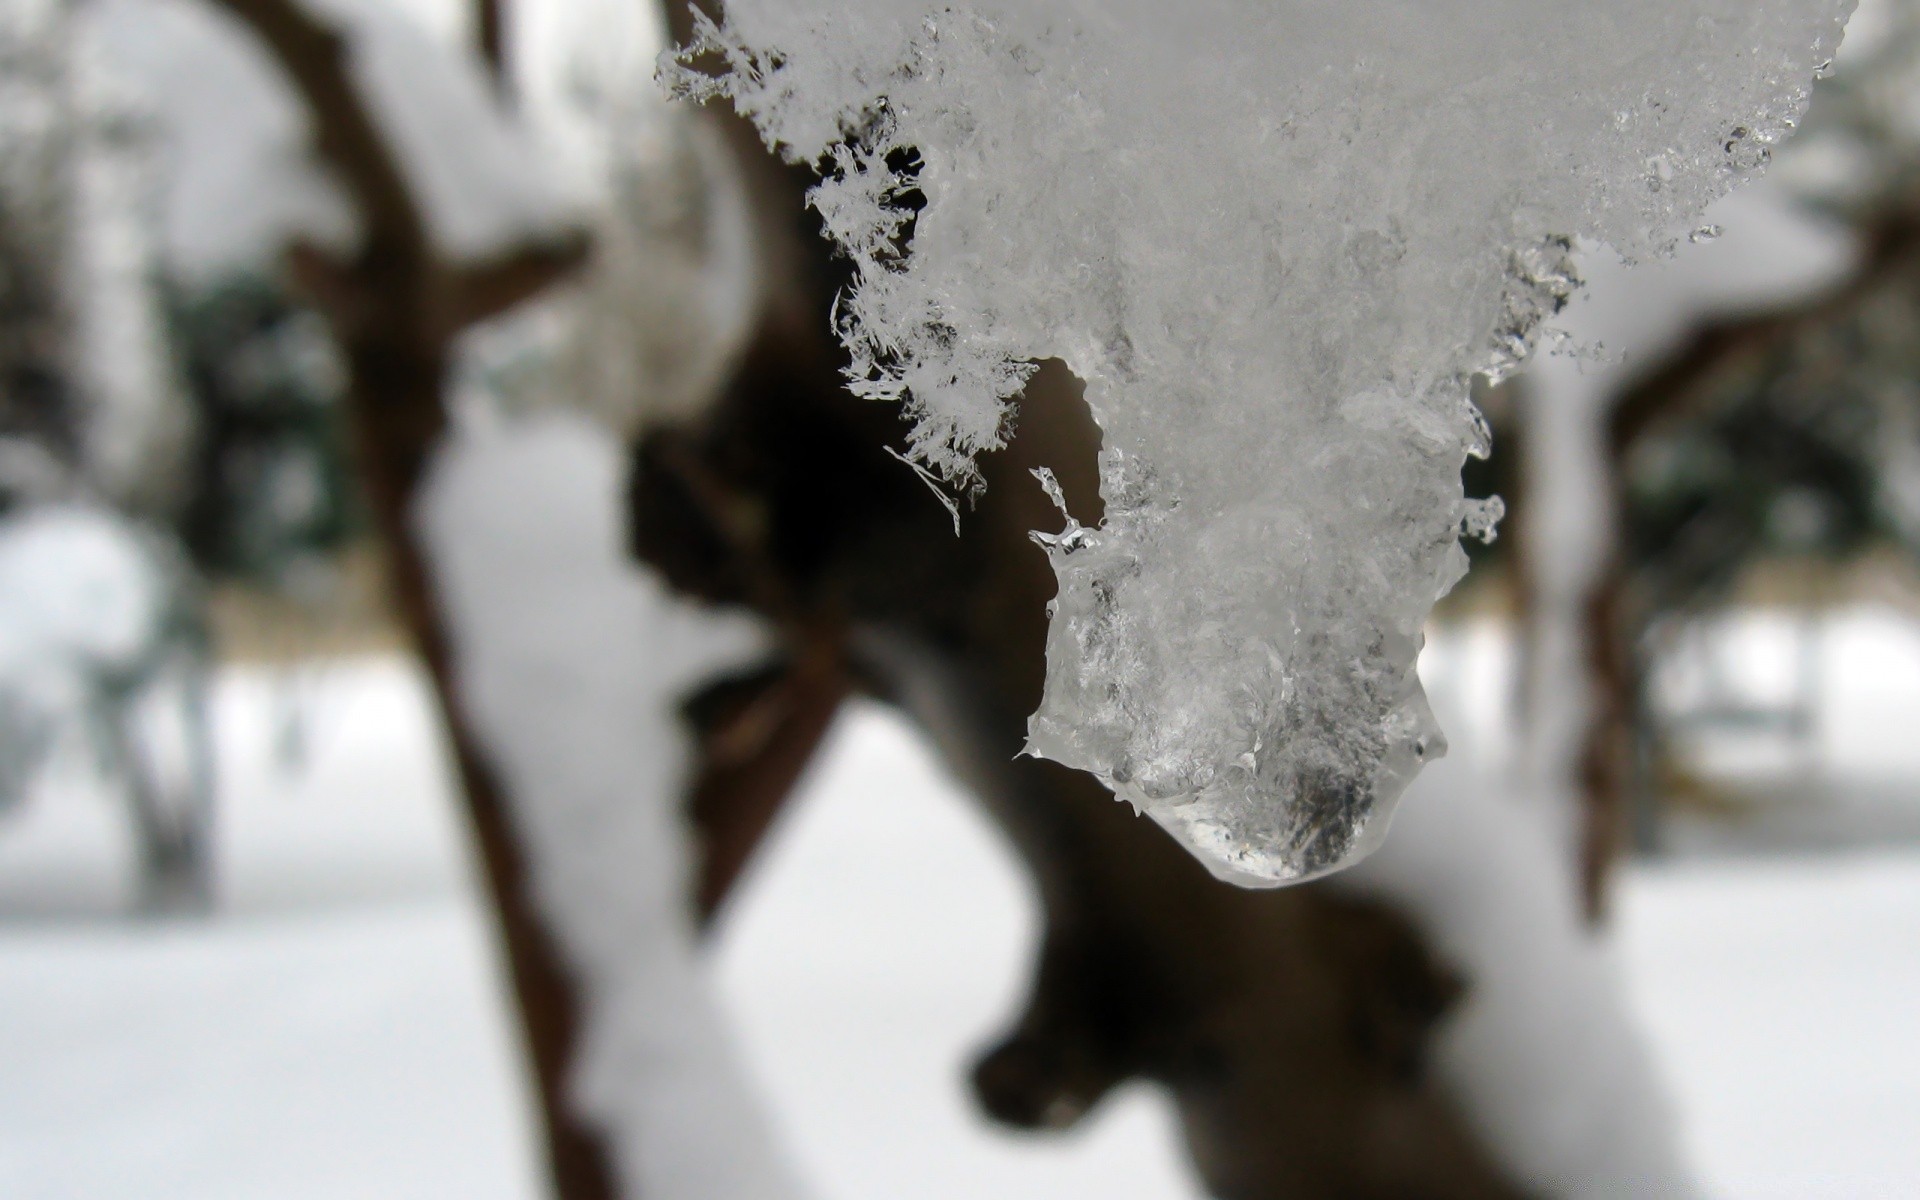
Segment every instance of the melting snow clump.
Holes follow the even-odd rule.
[[[1059,577],[1044,698],[1029,727],[1033,751],[1091,772],[1169,829],[1223,877],[1260,885],[1303,880],[1347,864],[1379,843],[1400,790],[1445,744],[1414,671],[1424,617],[1464,571],[1461,534],[1490,535],[1499,503],[1462,498],[1461,462],[1488,449],[1486,428],[1467,398],[1471,376],[1512,370],[1541,325],[1578,287],[1569,250],[1573,236],[1601,238],[1629,256],[1663,253],[1695,229],[1706,202],[1759,172],[1801,113],[1813,78],[1835,51],[1852,0],[981,0],[729,0],[724,25],[706,24],[663,73],[683,96],[727,96],[784,155],[823,171],[811,201],[858,274],[836,317],[859,395],[902,402],[913,421],[912,455],[955,487],[977,486],[974,459],[1011,433],[1014,398],[1037,361],[1057,357],[1079,375],[1102,431],[1103,524],[1043,539]]]

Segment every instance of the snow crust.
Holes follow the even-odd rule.
[[[1150,4],[1144,0],[733,2],[662,73],[682,96],[727,95],[787,157],[823,169],[811,201],[859,274],[836,316],[858,394],[905,404],[916,458],[961,490],[979,486],[974,460],[1008,436],[1014,397],[1036,361],[1055,356],[1079,374],[1102,430],[1103,525],[1041,538],[1060,578],[1044,697],[1030,724],[1030,750],[1092,772],[1179,837],[1221,876],[1256,885],[1303,880],[1348,863],[1380,842],[1398,792],[1445,744],[1413,670],[1424,616],[1465,569],[1458,536],[1491,533],[1500,505],[1463,499],[1458,467],[1487,443],[1466,391],[1474,372],[1507,372],[1526,354],[1539,323],[1577,289],[1568,238],[1591,234],[1637,257],[1675,246],[1709,200],[1759,171],[1800,114],[1814,73],[1832,54],[1851,0],[1617,0],[1604,4],[1500,0]]]

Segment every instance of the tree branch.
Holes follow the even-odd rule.
[[[267,45],[307,102],[318,155],[332,167],[348,190],[364,227],[360,259],[399,255],[410,263],[426,259],[430,251],[425,227],[404,174],[351,80],[343,37],[290,0],[218,0],[229,11],[246,23]]]
[[[497,91],[504,94],[510,84],[505,4],[504,0],[476,0],[475,23],[479,54],[488,67],[491,78]]]
[[[395,605],[430,673],[451,740],[501,930],[538,1089],[555,1189],[561,1200],[611,1200],[615,1193],[606,1149],[598,1134],[577,1121],[567,1100],[567,1075],[578,1037],[580,999],[537,910],[502,788],[461,710],[453,676],[451,648],[409,518],[413,490],[447,420],[442,397],[449,341],[468,324],[508,308],[554,282],[586,256],[584,237],[514,251],[493,262],[455,267],[440,262],[404,171],[350,77],[346,39],[292,0],[218,0],[258,35],[282,65],[307,103],[318,153],[340,177],[361,219],[361,245],[344,263],[305,244],[289,247],[289,266],[324,308],[348,365],[347,411],[370,508],[389,557]]]
[[[1857,270],[1839,284],[1806,301],[1706,324],[1662,364],[1633,382],[1615,401],[1606,427],[1607,452],[1614,465],[1609,503],[1624,528],[1627,500],[1623,485],[1625,462],[1645,435],[1709,399],[1747,385],[1767,371],[1782,349],[1857,316],[1892,289],[1911,288],[1920,275],[1920,220],[1909,201],[1868,226]],[[1636,594],[1632,565],[1617,551],[1593,590],[1585,613],[1591,668],[1601,691],[1582,759],[1581,888],[1590,918],[1603,914],[1613,865],[1626,845],[1636,777],[1637,731],[1643,727],[1643,669],[1637,657],[1638,640],[1650,615],[1648,598]]]

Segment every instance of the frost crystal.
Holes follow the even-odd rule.
[[[812,202],[859,274],[837,317],[858,394],[905,403],[915,457],[955,486],[975,485],[974,456],[1001,443],[1031,363],[1055,356],[1080,375],[1103,431],[1104,524],[1043,542],[1060,578],[1044,698],[1029,727],[1033,751],[1092,772],[1160,821],[1222,876],[1249,883],[1293,882],[1337,868],[1378,843],[1400,789],[1444,744],[1414,671],[1424,617],[1464,569],[1460,532],[1486,532],[1492,512],[1463,501],[1458,468],[1486,439],[1466,394],[1473,373],[1511,371],[1541,323],[1576,290],[1569,239],[1593,235],[1631,255],[1664,252],[1696,228],[1705,203],[1758,171],[1801,113],[1817,65],[1832,56],[1851,0],[1195,0],[1181,6],[1138,0],[730,0],[724,26],[707,25],[664,74],[685,96],[727,95],[787,157],[822,168]]]

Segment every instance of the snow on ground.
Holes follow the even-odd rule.
[[[1693,771],[1714,790],[1706,799],[1742,819],[1732,823],[1697,805],[1668,824],[1667,847],[1691,855],[1887,844],[1920,845],[1920,749],[1913,736],[1920,723],[1920,624],[1891,609],[1862,608],[1843,621],[1814,622],[1788,612],[1749,613],[1716,621],[1688,639],[1662,689],[1669,705],[1681,711],[1740,710],[1725,697],[1747,697],[1745,720],[1695,721],[1681,746]],[[1810,718],[1801,737],[1769,735],[1767,723],[1789,720],[1798,706]]]
[[[1825,621],[1790,608],[1756,609],[1701,619],[1680,632],[1653,689],[1657,703],[1682,721],[1674,749],[1701,793],[1666,818],[1660,837],[1667,852],[1686,857],[1797,853],[1890,844],[1920,847],[1920,748],[1913,736],[1920,723],[1920,624],[1909,609],[1878,603],[1856,605]],[[1478,618],[1430,639],[1421,670],[1437,709],[1445,710],[1448,737],[1486,769],[1506,769],[1518,750],[1511,728],[1508,682],[1515,655],[1502,622]],[[1785,728],[1799,706],[1807,723],[1798,734]]]
[[[1683,1113],[1693,1158],[1719,1195],[1747,1200],[1861,1200],[1920,1195],[1920,1142],[1912,1134],[1920,1109],[1920,1022],[1914,1018],[1920,989],[1920,855],[1908,852],[1761,862],[1702,862],[1639,869],[1621,893],[1620,942],[1628,979]]]
[[[499,980],[417,674],[392,662],[365,661],[306,671],[308,769],[290,773],[274,756],[284,677],[230,669],[216,693],[224,788],[221,912],[206,921],[121,919],[129,847],[112,798],[77,769],[0,827],[0,1195],[13,1200],[325,1200],[365,1197],[531,1200],[538,1195]],[[1167,1107],[1146,1088],[1121,1094],[1068,1139],[1006,1137],[974,1117],[962,1085],[970,1055],[1012,1015],[1028,970],[1036,903],[994,832],[888,714],[862,707],[842,722],[767,856],[726,918],[717,968],[722,993],[794,1155],[824,1200],[1193,1199]],[[1920,1026],[1910,1015],[1920,976],[1920,845],[1799,856],[1678,857],[1632,870],[1621,892],[1619,948],[1639,1007],[1687,1116],[1687,1139],[1716,1195],[1757,1200],[1920,1195],[1920,1150],[1909,1134],[1920,1105]],[[1816,762],[1833,784],[1880,779],[1882,808],[1920,807],[1920,751],[1910,736],[1920,709],[1920,637],[1891,618],[1854,614],[1831,628]],[[1500,640],[1482,628],[1435,644],[1436,684],[1488,711]],[[1781,649],[1760,624],[1740,654],[1759,665]]]
[[[210,924],[44,926],[9,929],[0,939],[0,1191],[19,1200],[340,1200],[375,1196],[387,1200],[522,1200],[535,1194],[532,1155],[518,1097],[518,1073],[491,978],[487,931],[471,905],[450,896],[275,916],[223,918]]]
[[[938,769],[904,723],[877,708],[861,708],[840,724],[769,856],[727,913],[719,968],[722,992],[802,1166],[826,1200],[896,1200],[903,1197],[1166,1200],[1203,1194],[1188,1180],[1168,1106],[1143,1088],[1124,1093],[1096,1112],[1084,1128],[1063,1139],[1002,1134],[975,1113],[963,1078],[975,1055],[1018,1014],[1036,946],[1038,902],[997,831]]]
[[[311,665],[288,671],[229,669],[220,679],[212,698],[218,745],[220,904],[229,915],[459,895],[467,875],[464,834],[446,798],[451,775],[422,679],[399,661],[375,661]],[[41,913],[108,914],[121,911],[133,896],[133,838],[120,797],[98,780],[87,755],[73,755],[58,763],[31,801],[0,826],[0,919]]]

